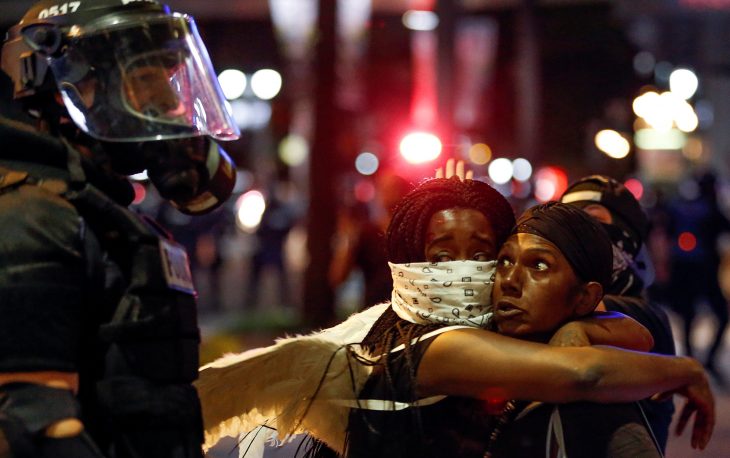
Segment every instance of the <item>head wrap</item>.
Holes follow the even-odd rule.
[[[613,218],[613,224],[624,232],[623,249],[633,257],[637,255],[649,230],[649,221],[639,203],[630,191],[622,184],[613,178],[602,175],[593,175],[582,178],[569,186],[561,198],[561,202],[566,203],[582,208],[591,204],[599,204],[605,207],[610,211]],[[615,244],[619,240],[613,240]]]
[[[612,264],[613,255],[611,242],[605,230],[587,214],[579,209],[556,201],[532,207],[525,211],[517,221],[513,233],[527,233],[539,236],[554,244],[568,261],[579,278],[584,281],[597,281],[607,290],[611,280]]]

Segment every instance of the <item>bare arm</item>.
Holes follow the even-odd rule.
[[[550,340],[549,345],[566,347],[573,346],[600,345],[609,345],[639,351],[650,351],[654,344],[653,337],[645,327],[632,318],[617,312],[597,312],[587,317],[567,323],[558,329]]]
[[[597,402],[628,402],[642,399],[658,392],[675,391],[688,397],[687,417],[696,411],[697,415],[694,427],[693,444],[703,447],[711,435],[714,424],[714,402],[707,378],[700,364],[691,358],[663,356],[601,347],[556,347],[518,340],[487,331],[475,329],[463,329],[444,333],[436,337],[424,354],[417,375],[417,384],[419,395],[443,394],[487,399],[494,397],[496,393],[506,399],[520,399],[559,403],[583,400]]]

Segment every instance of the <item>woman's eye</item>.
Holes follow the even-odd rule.
[[[502,257],[498,259],[498,266],[501,267],[508,267],[510,264],[511,266],[511,261],[509,258],[505,257]]]
[[[448,262],[453,260],[451,256],[449,254],[443,253],[438,253],[440,254],[436,254],[433,258],[432,261],[437,262]]]
[[[549,267],[549,265],[544,261],[537,261],[535,264],[535,268],[538,270],[543,271],[548,269]]]

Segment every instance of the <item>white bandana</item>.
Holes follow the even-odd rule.
[[[485,262],[466,260],[435,263],[426,262],[399,264],[389,263],[394,285],[392,295],[391,306],[399,317],[410,322],[422,324],[464,325],[483,328],[487,326],[492,316],[491,295],[496,261]]]

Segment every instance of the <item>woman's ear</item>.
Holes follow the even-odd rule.
[[[590,281],[581,285],[578,293],[577,302],[575,306],[575,310],[576,316],[580,317],[585,316],[593,312],[600,302],[603,296],[603,289],[600,283],[594,281]]]

